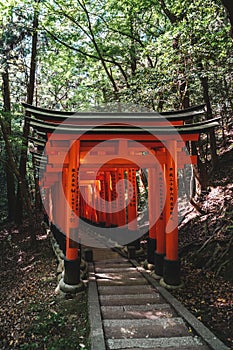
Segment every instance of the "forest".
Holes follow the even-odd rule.
[[[117,0],[20,0],[0,1],[0,77],[1,81],[0,100],[0,226],[1,278],[0,349],[31,349],[31,342],[39,349],[69,349],[65,339],[59,339],[68,316],[62,313],[53,298],[55,261],[41,226],[42,216],[40,196],[30,150],[33,146],[28,140],[30,128],[22,103],[63,111],[87,111],[117,104],[138,106],[153,111],[179,110],[204,103],[206,107],[206,119],[219,118],[219,127],[190,146],[197,156],[197,164],[194,168],[195,186],[189,207],[180,226],[180,252],[183,269],[185,288],[174,293],[198,318],[211,327],[228,346],[233,347],[232,311],[233,213],[232,191],[233,143],[233,4],[232,0]],[[89,349],[85,338],[88,332],[85,295],[81,295],[80,310],[80,330],[78,330],[76,349]],[[31,286],[24,279],[25,272],[30,276]],[[29,319],[34,319],[35,325],[28,329]],[[15,283],[15,278],[22,281],[22,285]]]

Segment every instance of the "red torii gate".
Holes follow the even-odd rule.
[[[70,113],[48,110],[24,104],[25,109],[35,117],[29,119],[30,124],[40,137],[30,139],[42,148],[44,141],[40,139],[42,135],[46,141],[44,154],[34,154],[34,159],[39,162],[42,175],[40,184],[44,190],[45,200],[45,206],[51,223],[55,224],[58,230],[66,234],[65,257],[65,270],[64,279],[60,286],[65,291],[67,286],[76,287],[80,282],[80,263],[79,242],[83,240],[83,235],[79,238],[79,233],[80,218],[102,227],[119,227],[124,229],[124,233],[139,238],[137,219],[137,194],[136,171],[142,168],[148,169],[148,196],[149,218],[148,262],[155,265],[155,272],[162,277],[166,284],[176,286],[180,284],[180,274],[178,254],[178,211],[177,206],[178,192],[177,169],[183,168],[185,164],[192,164],[196,163],[196,157],[188,155],[184,149],[185,143],[189,141],[197,141],[201,132],[207,132],[218,125],[217,119],[184,125],[185,121],[204,114],[204,106],[199,106],[183,111],[162,113],[162,117],[156,113]],[[117,194],[116,188],[118,181],[128,179],[128,184],[120,182],[120,189]],[[130,198],[129,204],[125,205],[125,192]],[[114,239],[120,243],[120,235]],[[58,177],[62,173],[62,179]]]

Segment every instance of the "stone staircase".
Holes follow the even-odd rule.
[[[183,349],[187,350],[228,349],[210,332],[213,339],[213,345],[218,347],[209,346],[192,328],[187,322],[161,294],[161,288],[151,285],[139,268],[134,266],[130,262],[114,252],[108,254],[108,259],[104,252],[101,260],[101,253],[96,260],[94,255],[94,265],[90,266],[90,287],[95,289],[95,293],[90,296],[89,302],[96,305],[90,313],[92,350],[118,350],[129,349],[140,350],[145,349],[149,350],[162,349],[167,349],[172,350]],[[99,312],[94,311],[99,307]],[[201,326],[206,327],[200,323]]]

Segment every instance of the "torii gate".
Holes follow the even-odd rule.
[[[51,224],[56,226],[57,231],[65,234],[65,245],[63,249],[65,253],[65,274],[60,286],[65,291],[67,286],[75,287],[80,284],[80,241],[85,240],[85,233],[80,234],[80,218],[96,226],[108,228],[116,227],[122,228],[123,235],[119,234],[110,238],[120,244],[124,243],[125,237],[133,237],[132,241],[140,237],[137,219],[137,194],[136,171],[140,169],[148,169],[148,199],[149,217],[148,262],[155,265],[155,273],[163,278],[164,283],[171,286],[176,286],[180,284],[180,272],[178,254],[178,211],[177,207],[178,189],[177,170],[183,168],[185,164],[196,164],[196,157],[188,154],[183,148],[188,141],[197,141],[201,133],[207,132],[218,125],[217,119],[186,124],[185,122],[204,115],[204,105],[194,107],[181,111],[172,111],[159,114],[154,112],[130,113],[78,113],[54,111],[23,104],[27,111],[35,117],[27,119],[37,135],[30,138],[40,150],[44,147],[44,153],[34,154],[34,158],[40,168],[41,176],[41,185],[43,189],[45,198],[44,202]],[[130,200],[126,203],[125,192]],[[118,182],[125,179],[129,180],[127,184],[123,181]],[[63,178],[58,178],[61,173]],[[77,235],[82,235],[81,239]]]

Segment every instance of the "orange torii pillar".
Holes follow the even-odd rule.
[[[54,220],[53,215],[53,204],[52,197],[53,199],[52,191],[53,193],[53,188],[52,186],[49,190],[49,195],[48,193],[49,197],[48,202],[48,207],[49,211],[48,209],[49,217],[50,221],[52,222],[54,221],[53,218]]]
[[[118,170],[117,168],[117,182],[120,181],[121,181],[118,185],[117,208],[118,207],[119,209],[117,213],[118,219],[117,218],[118,227],[124,227],[126,224],[126,217],[125,198],[125,186],[123,181],[120,180],[124,180],[124,169],[119,168]]]
[[[99,193],[98,184],[98,180],[94,180],[93,187],[92,185],[93,189],[93,214],[94,224],[99,224],[99,217],[98,213],[99,201]]]
[[[64,275],[63,284],[60,280],[60,289],[64,291],[76,292],[80,287],[80,259],[78,237],[78,230],[80,207],[80,200],[79,202],[80,194],[78,180],[79,162],[79,158],[80,142],[81,141],[77,140],[72,143],[67,156],[66,162],[68,165],[68,170],[66,180],[66,188],[65,186],[67,204],[66,207],[66,254],[64,260]]]
[[[99,178],[98,175],[95,181],[95,195],[96,193],[95,201],[96,211],[96,215],[97,221],[95,222],[99,225],[100,224],[101,214],[100,210],[101,206],[100,199],[101,183]]]
[[[157,178],[157,195],[155,199],[156,203],[155,208],[156,212],[156,216],[158,216],[155,226],[156,234],[156,248],[154,260],[155,267],[154,268],[156,274],[162,277],[163,273],[164,260],[166,248],[165,222],[165,212],[164,208],[165,194],[166,193],[165,186],[165,164],[161,164],[162,168],[156,169],[157,173],[156,180]]]
[[[148,263],[154,265],[156,245],[156,229],[155,220],[156,204],[158,203],[155,203],[157,194],[156,187],[157,187],[156,178],[156,169],[154,168],[148,168],[148,208],[149,214],[148,212],[149,220],[149,235],[147,243],[147,259]]]
[[[134,246],[137,250],[141,247],[137,239],[136,241],[134,237],[134,232],[137,231],[138,226],[137,223],[137,194],[136,173],[136,169],[134,168],[128,168],[127,174],[127,178],[129,182],[130,182],[132,186],[131,189],[129,186],[128,191],[128,198],[132,198],[129,200],[128,207],[128,226],[129,234],[133,233],[132,234],[132,240],[130,244]]]
[[[90,196],[89,189],[89,185],[87,185],[87,187],[86,185],[84,189],[85,197],[84,201],[85,205],[85,219],[89,221],[90,221],[91,212],[90,208],[91,210],[89,203]]]
[[[60,198],[60,192],[62,189],[62,184],[61,182],[57,182],[55,185],[54,201],[56,202],[56,214],[55,212],[56,218],[55,220],[57,228],[61,231],[64,230],[64,224],[63,215],[60,214],[64,212],[64,207],[63,209],[62,205],[63,204]]]
[[[83,220],[85,217],[85,202],[82,195],[81,197],[80,195],[80,216]],[[82,192],[84,192],[84,187],[83,185]]]
[[[54,235],[58,243],[64,254],[65,254],[66,248],[66,237],[64,233],[65,231],[65,217],[64,213],[66,212],[66,204],[64,200],[64,198],[62,198],[61,194],[63,190],[63,179],[62,181],[56,182],[54,186],[55,191],[54,192],[53,197],[55,204],[56,202],[55,209],[56,209],[54,213],[54,220],[56,223],[56,227],[53,227],[54,231]]]
[[[84,193],[84,199],[81,195],[80,198],[80,209],[82,205],[82,209],[81,212],[84,219],[90,222],[93,222],[94,224],[94,214],[93,209],[94,211],[93,204],[94,206],[93,191],[94,189],[91,183],[87,184],[88,185],[83,186],[82,192]]]
[[[97,223],[96,222],[96,209],[95,202],[96,196],[95,187],[91,182],[89,187],[90,195],[90,203],[91,211],[91,215],[90,219],[93,224]]]
[[[106,224],[105,222],[106,227],[111,227],[112,225],[112,209],[111,211],[112,202],[111,204],[112,198],[112,191],[111,176],[110,171],[106,171],[105,174],[105,191],[106,201],[106,205],[108,209],[106,213]]]
[[[115,169],[112,169],[111,172],[111,181],[112,189],[111,193],[112,209],[113,210],[112,215],[112,226],[118,226],[118,219],[116,211],[116,200],[117,196],[116,189],[116,183],[117,175]]]
[[[105,179],[104,174],[102,171],[99,177],[100,181],[100,198],[103,199],[99,202],[101,203],[100,208],[100,217],[99,222],[100,220],[100,226],[105,226],[106,222],[106,200],[105,183]]]
[[[166,257],[164,258],[163,275],[163,281],[165,284],[175,286],[181,284],[180,275],[180,265],[178,257],[178,190],[177,167],[177,141],[173,140],[168,140],[166,146],[167,146],[166,157],[166,181],[167,193],[165,206],[166,230]]]

